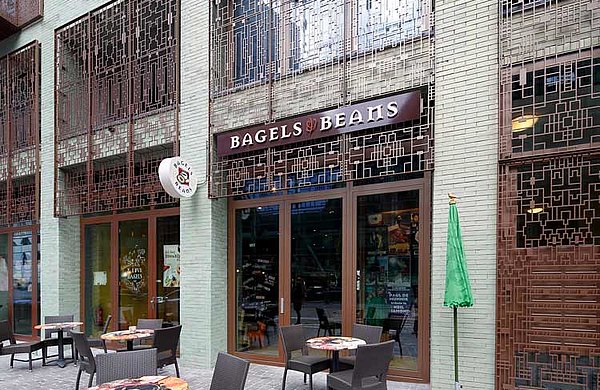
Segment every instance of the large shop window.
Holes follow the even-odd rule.
[[[352,55],[395,45],[407,40],[418,38],[429,32],[429,0],[356,0],[348,4],[335,0],[274,1],[268,0],[235,0],[231,5],[226,2],[216,6],[214,13],[213,41],[218,48],[213,60],[221,68],[222,78],[229,78],[228,82],[223,81],[222,86],[239,86],[272,78],[326,64],[332,64],[342,60],[344,55]]]
[[[38,322],[40,305],[39,282],[40,258],[39,253],[36,249],[39,245],[39,235],[33,229],[23,228],[17,230],[13,229],[4,233],[0,233],[0,321],[8,321],[12,324],[14,333],[22,335],[32,335],[32,327]]]

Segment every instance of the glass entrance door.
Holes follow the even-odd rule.
[[[139,220],[121,221],[119,224],[119,329],[125,329],[129,326],[137,324],[137,320],[141,318],[149,318],[148,313],[148,291],[149,277],[148,246],[148,219]]]
[[[82,230],[84,237],[84,252],[82,258],[85,273],[82,287],[85,298],[82,315],[85,320],[85,334],[96,336],[101,333],[108,316],[112,315],[111,330],[124,329],[137,324],[138,319],[155,318],[162,318],[165,325],[179,325],[179,217],[176,210],[166,209],[125,215],[94,217],[84,220]]]
[[[292,324],[303,324],[307,332],[306,337],[315,337],[319,335],[341,335],[342,313],[342,253],[343,249],[342,230],[343,211],[341,198],[305,201],[291,204],[290,265],[290,286],[291,308],[290,315]]]
[[[280,205],[264,205],[266,206],[251,207],[235,210],[235,260],[234,264],[235,292],[235,314],[234,347],[236,352],[275,357],[279,355],[279,342],[278,329],[280,321],[279,313],[280,257]]]

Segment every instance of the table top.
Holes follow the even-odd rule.
[[[153,336],[154,330],[148,329],[137,329],[133,332],[128,330],[124,330],[106,333],[101,335],[101,339],[109,341],[122,341],[140,339],[148,338]]]
[[[61,323],[51,323],[36,325],[34,328],[38,330],[57,330],[72,329],[79,326],[83,325],[83,322],[65,322]]]
[[[329,336],[325,337],[321,337],[313,338],[307,340],[306,345],[311,348],[316,349],[338,351],[336,350],[356,349],[360,345],[366,345],[366,342],[363,340],[358,338],[338,336]]]
[[[186,381],[180,378],[168,376],[147,376],[136,379],[127,379],[119,380],[103,384],[99,386],[89,388],[88,390],[103,390],[107,389],[116,390],[131,390],[135,389],[140,390],[157,390],[165,388],[171,390],[189,390],[189,386]]]

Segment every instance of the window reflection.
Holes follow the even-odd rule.
[[[13,265],[13,324],[15,333],[28,335],[32,335],[32,292],[33,288],[32,279],[32,232],[14,232],[12,243]]]
[[[383,327],[382,340],[395,340],[394,358],[390,367],[413,370],[417,370],[418,342],[418,298],[419,250],[418,234],[419,230],[419,192],[415,190],[390,194],[381,194],[358,197],[357,209],[357,322]]]

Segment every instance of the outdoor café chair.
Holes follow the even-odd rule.
[[[328,374],[327,379],[327,383],[328,389],[341,390],[370,389],[368,390],[387,390],[386,378],[390,363],[393,357],[393,352],[395,341],[392,340],[381,343],[359,346],[356,353],[356,359],[354,369],[350,370],[346,370]]]
[[[57,333],[57,330],[50,329],[46,329],[44,332],[44,340],[41,341],[43,345],[44,351],[46,358],[58,357],[58,354],[54,355],[48,355],[48,347],[58,347],[58,338],[52,337],[53,334]],[[46,324],[56,323],[73,322],[74,320],[74,315],[61,315],[57,316],[44,316],[44,323]],[[72,359],[75,360],[75,352],[73,344],[73,339],[69,336],[65,336],[63,339],[63,345],[70,345],[71,349]]]
[[[175,365],[177,377],[180,377],[179,369],[176,355],[182,327],[181,325],[171,327],[158,329],[154,330],[153,347],[157,352],[157,367],[160,368],[173,364]]]
[[[13,363],[15,360],[21,362],[28,362],[30,372],[32,369],[32,361],[42,359],[42,364],[45,365],[46,354],[42,342],[21,343],[17,343],[9,323],[8,321],[0,321],[0,356],[5,355],[11,355],[10,363],[10,367],[13,368]],[[28,353],[28,360],[15,359],[14,354],[23,354]],[[32,358],[32,353],[39,350],[42,350],[42,358]],[[6,345],[2,345],[4,341],[8,341],[10,344]]]
[[[364,340],[367,345],[379,343],[381,341],[382,331],[383,328],[379,326],[375,326],[359,324],[353,324],[352,337],[358,338]],[[350,350],[350,356],[340,357],[339,361],[342,368],[350,369],[354,367],[356,356],[356,350]]]
[[[90,347],[97,348],[103,348],[105,354],[106,353],[107,353],[106,341],[102,339],[98,338],[88,338],[87,340],[89,344]],[[106,334],[110,325],[112,319],[112,315],[108,315],[103,327],[102,334]]]
[[[304,383],[306,383],[306,376],[309,375],[310,381],[310,390],[314,389],[313,388],[312,374],[329,369],[331,364],[328,358],[320,356],[309,356],[304,335],[304,329],[302,325],[293,325],[280,327],[280,333],[283,345],[286,362],[283,377],[282,386],[282,390],[285,390],[286,379],[288,370],[298,371],[304,373]],[[302,355],[298,356],[292,357],[292,352],[302,350]]]
[[[161,329],[163,325],[163,319],[138,319],[136,327],[138,329],[147,329],[152,330]],[[143,340],[139,341],[139,345],[134,346],[134,350],[146,349],[153,348],[152,344],[148,344]]]
[[[147,349],[136,351],[129,351],[118,353],[101,354],[96,356],[96,383],[97,385],[121,379],[138,378],[144,376],[155,376],[157,372],[157,356],[156,349]]]
[[[246,379],[250,364],[248,361],[226,353],[219,352],[213,374],[211,382],[210,390],[244,390]]]
[[[329,321],[328,317],[323,308],[318,308],[317,306],[316,310],[319,322],[319,327],[317,333],[318,338],[322,329],[323,331],[323,336],[328,335],[332,337],[336,330],[341,332],[341,323]]]
[[[75,386],[75,390],[79,390],[81,375],[84,372],[89,374],[88,387],[91,387],[93,383],[93,378],[96,372],[96,362],[88,340],[83,332],[73,331],[73,329],[70,333],[73,340],[74,346],[77,352],[79,363],[79,368]]]

